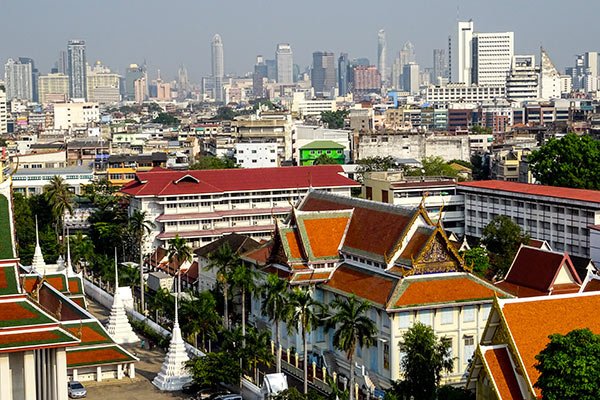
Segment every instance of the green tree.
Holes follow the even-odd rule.
[[[551,139],[539,149],[532,152],[528,157],[530,168],[535,178],[542,184],[565,187],[600,190],[600,153],[600,142],[587,135],[581,136],[571,133],[560,139]]]
[[[169,264],[176,260],[180,266],[187,262],[191,262],[193,258],[193,253],[191,248],[185,239],[180,237],[176,234],[175,238],[168,240],[168,247],[167,251]]]
[[[233,158],[227,157],[203,156],[195,162],[190,165],[188,169],[195,170],[220,169],[227,169],[238,168],[238,167]]]
[[[275,334],[276,338],[275,345],[277,350],[276,365],[276,372],[281,372],[281,341],[280,322],[285,320],[287,296],[289,285],[288,281],[280,278],[274,274],[269,274],[266,279],[260,290],[262,295],[261,314],[266,315],[275,327]]]
[[[462,256],[463,256],[466,265],[472,267],[474,273],[479,276],[484,277],[487,273],[490,267],[490,260],[487,252],[485,248],[477,246],[467,250],[463,252]]]
[[[225,106],[221,106],[223,107],[219,107],[216,114],[212,119],[217,120],[232,120],[238,115],[231,107]]]
[[[233,271],[239,263],[239,257],[231,248],[227,242],[209,255],[209,263],[207,267],[208,270],[215,270],[217,279],[222,288],[223,293],[224,305],[223,325],[225,330],[229,330],[229,312],[228,308],[229,292],[229,288]]]
[[[473,127],[472,125],[471,132],[474,134],[492,134],[492,128],[487,127],[483,127],[479,125],[474,125]]]
[[[242,335],[245,336],[246,330],[246,304],[247,294],[253,295],[256,291],[258,287],[256,282],[258,278],[256,270],[250,268],[243,263],[239,263],[232,269],[231,280],[231,285],[239,290],[241,294],[241,308],[242,316],[241,314],[242,326]]]
[[[444,385],[438,389],[437,396],[437,400],[476,400],[476,394],[473,392],[467,389],[448,385]]]
[[[74,195],[62,177],[57,175],[52,177],[48,184],[44,188],[44,193],[51,208],[52,215],[55,217],[57,232],[62,232],[61,239],[61,243],[63,242],[65,235],[64,217],[67,212],[72,215],[73,211],[73,199]]]
[[[87,275],[85,268],[91,261],[95,255],[94,246],[93,242],[87,237],[84,237],[80,230],[75,236],[71,236],[71,245],[72,261],[78,268],[78,270],[84,269],[84,275]]]
[[[386,171],[390,169],[394,169],[398,167],[396,162],[393,157],[389,156],[381,157],[383,156],[377,156],[373,157],[369,157],[362,159],[357,160],[358,168],[358,172],[362,174],[366,172],[381,171]]]
[[[403,334],[400,348],[404,355],[401,361],[401,370],[404,377],[403,388],[409,393],[403,393],[397,396],[401,399],[403,395],[411,396],[420,400],[434,400],[441,377],[443,371],[452,372],[453,366],[450,344],[437,338],[432,328],[419,322],[417,322]]]
[[[407,170],[407,175],[414,176],[441,176],[454,178],[458,176],[458,172],[454,169],[442,158],[438,156],[432,156],[430,157],[425,157],[421,162],[423,168],[411,168]]]
[[[180,121],[179,119],[172,115],[168,113],[160,112],[151,122],[169,126],[179,125]]]
[[[474,180],[486,180],[490,179],[490,159],[488,154],[473,154],[470,160],[473,167],[472,170],[472,176]]]
[[[333,343],[336,348],[346,353],[347,358],[350,364],[350,381],[349,400],[354,400],[355,364],[354,360],[356,348],[358,346],[367,348],[373,346],[377,332],[376,324],[366,315],[371,306],[369,302],[358,299],[355,295],[348,297],[338,297],[332,304],[335,313],[331,322],[337,326],[333,338]]]
[[[146,309],[145,302],[145,287],[143,269],[143,251],[144,237],[151,232],[155,225],[152,221],[146,218],[146,211],[135,210],[129,218],[128,223],[130,232],[135,239],[139,254],[139,273],[140,295],[140,311],[144,314]]]
[[[326,154],[322,154],[314,160],[313,165],[334,165],[339,163],[337,162],[338,161]]]
[[[187,366],[195,382],[202,386],[217,387],[222,383],[234,385],[239,385],[241,373],[241,368],[238,360],[233,355],[226,351],[208,353],[204,356],[192,359],[188,362]]]
[[[488,252],[490,259],[491,268],[490,272],[497,275],[499,278],[504,277],[513,260],[515,255],[521,244],[525,244],[529,242],[529,236],[522,231],[521,228],[508,217],[503,215],[500,215],[493,218],[488,225],[484,228],[481,243],[484,244]]]
[[[188,296],[182,299],[179,312],[180,316],[182,330],[190,342],[194,342],[196,347],[198,347],[198,337],[202,338],[202,348],[206,349],[205,345],[207,341],[209,342],[208,351],[210,351],[210,345],[211,341],[216,339],[221,323],[220,317],[216,310],[216,302],[214,297],[211,292],[207,291],[197,293],[189,292]]]
[[[255,384],[258,384],[258,368],[260,364],[268,368],[272,366],[273,360],[273,356],[270,350],[270,342],[271,338],[269,332],[265,330],[258,330],[252,327],[248,331],[248,335],[244,334],[244,351],[247,364],[249,371],[253,373],[254,380]]]
[[[537,363],[534,367],[540,372],[540,376],[534,386],[540,389],[544,400],[590,400],[597,399],[600,392],[600,335],[592,333],[588,328],[573,330],[565,335],[555,334],[549,336],[550,341],[542,352],[536,356]]]
[[[16,235],[17,247],[17,251],[22,263],[25,265],[31,265],[31,261],[33,256],[35,245],[35,223],[34,216],[29,203],[28,199],[19,193],[13,193],[13,201],[14,223]]]
[[[159,323],[160,319],[166,318],[170,320],[174,320],[174,299],[169,290],[163,288],[154,293],[148,300],[148,307],[149,311],[154,313],[156,322]]]
[[[344,123],[345,119],[349,114],[349,110],[338,110],[336,111],[325,111],[321,113],[321,121],[326,124],[329,129],[344,129]]]
[[[294,288],[289,296],[289,300],[287,304],[286,322],[289,330],[292,332],[296,330],[300,327],[300,331],[303,341],[304,393],[308,393],[308,347],[307,343],[309,334],[318,326],[320,319],[323,315],[324,311],[324,305],[313,299],[311,290],[299,288]]]

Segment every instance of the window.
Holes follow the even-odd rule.
[[[453,323],[453,319],[454,309],[452,308],[443,308],[441,311],[441,324],[444,325],[448,325]]]
[[[428,310],[423,310],[418,312],[418,318],[420,322],[426,325],[431,326],[432,326],[432,315],[433,315],[432,311]]]
[[[475,321],[475,306],[465,306],[463,309],[463,322],[468,323],[466,322],[471,322]]]
[[[464,356],[463,363],[468,363],[472,357],[475,349],[475,341],[473,336],[464,336]]]
[[[410,312],[400,312],[399,315],[399,326],[401,329],[405,329],[409,328],[410,324]]]
[[[389,370],[390,366],[389,359],[390,348],[388,343],[384,343],[383,348],[383,365],[384,369]]]
[[[390,319],[387,313],[388,312],[383,312],[382,315],[382,326],[389,329],[390,327]]]

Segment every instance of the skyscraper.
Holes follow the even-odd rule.
[[[499,33],[477,33],[473,34],[472,43],[472,63],[471,82],[479,85],[496,86],[504,86],[506,83],[506,79],[511,67],[514,54],[514,32],[501,32]]]
[[[403,68],[402,78],[403,82],[403,90],[408,92],[411,94],[417,94],[419,91],[419,65],[413,62],[404,65]]]
[[[474,24],[472,20],[467,22],[458,22],[457,34],[455,44],[452,44],[453,48],[452,50],[455,54],[452,55],[452,59],[455,65],[453,65],[452,80],[454,82],[471,84],[472,52],[472,46]]]
[[[319,51],[313,53],[313,66],[311,74],[311,82],[315,92],[315,96],[330,98],[335,95],[336,80],[335,67],[335,62],[334,53],[330,52],[323,52]]]
[[[185,99],[190,90],[190,86],[188,76],[187,68],[182,63],[178,70],[178,97],[181,99]]]
[[[67,52],[63,50],[62,49],[59,53],[59,57],[57,63],[57,72],[61,74],[68,75],[68,59]]]
[[[277,83],[284,85],[289,85],[293,84],[293,53],[290,45],[286,43],[281,43],[277,45],[276,55],[277,71]]]
[[[31,71],[32,75],[31,79],[32,95],[32,99],[34,102],[38,102],[38,84],[39,70],[35,66],[34,60],[31,58],[19,57],[19,62],[22,64],[31,64]]]
[[[16,99],[32,101],[33,97],[32,70],[32,65],[28,63],[22,63],[19,61],[9,58],[5,66],[5,75],[6,99],[9,101]]]
[[[448,78],[448,61],[446,57],[446,49],[433,49],[433,69],[432,78],[434,84],[438,84],[441,77],[443,79]]]
[[[76,98],[87,99],[87,81],[85,41],[81,40],[70,40],[67,47],[68,59],[69,91],[70,99]]]
[[[215,34],[212,40],[211,46],[212,50],[212,77],[214,78],[215,90],[214,96],[216,102],[224,102],[223,84],[224,72],[224,60],[223,45],[222,40],[219,34]]]
[[[402,67],[410,63],[416,63],[416,58],[414,45],[409,41],[405,42],[402,49],[399,53],[400,61],[400,63]]]
[[[7,133],[7,120],[6,89],[5,84],[0,80],[0,135]]]
[[[146,70],[144,66],[139,66],[136,64],[130,64],[125,72],[125,88],[124,93],[125,99],[131,101],[136,99],[136,93],[135,82],[140,79],[146,77]],[[143,92],[142,99],[144,99],[147,94],[147,89],[140,88]],[[146,83],[148,79],[145,79],[142,83]]]
[[[341,53],[338,59],[338,81],[339,95],[344,96],[348,93],[348,75],[349,59],[347,53]]]
[[[263,55],[258,55],[256,59],[256,63],[254,67],[253,80],[253,94],[255,98],[262,98],[265,96],[264,89],[264,79],[268,78],[268,67],[264,60]]]
[[[385,30],[381,29],[378,33],[378,62],[377,67],[381,77],[382,82],[385,83],[387,80],[386,68],[387,46],[386,39]]]

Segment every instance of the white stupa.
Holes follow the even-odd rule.
[[[158,388],[163,391],[174,391],[181,390],[184,384],[191,382],[192,378],[185,366],[186,363],[189,359],[184,343],[182,339],[181,332],[178,321],[178,307],[179,287],[175,299],[175,319],[170,343],[168,351],[159,373],[154,379],[152,383]]]
[[[43,276],[46,272],[46,264],[42,252],[39,242],[39,237],[38,224],[37,215],[35,219],[36,221],[36,244],[32,261],[32,268],[39,274]]]
[[[120,297],[118,287],[118,278],[117,259],[116,248],[115,250],[115,292],[112,306],[107,326],[107,331],[114,341],[119,344],[130,344],[139,342],[140,340],[134,332],[128,320],[124,305]]]

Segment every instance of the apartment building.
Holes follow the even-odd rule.
[[[577,189],[492,180],[461,183],[458,184],[458,193],[465,195],[465,234],[481,238],[484,227],[497,215],[507,215],[533,238],[547,241],[554,250],[567,252],[576,256],[590,257],[590,226],[600,224],[600,191]]]
[[[286,218],[293,205],[311,190],[327,191],[349,197],[351,188],[360,187],[358,183],[344,176],[342,167],[337,165],[246,169],[177,171],[159,169],[137,173],[134,181],[124,186],[121,192],[131,197],[130,211],[139,210],[146,212],[148,216],[156,225],[147,237],[145,251],[149,252],[152,245],[165,247],[168,240],[178,236],[186,239],[194,247],[205,245],[228,233],[242,233],[257,239],[266,239],[271,236],[276,220]]]

